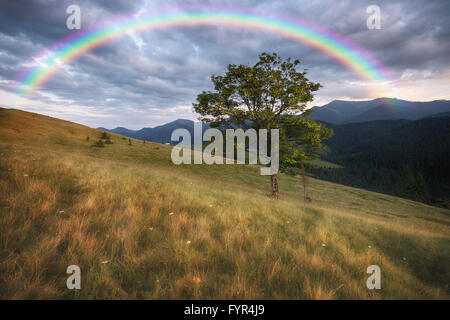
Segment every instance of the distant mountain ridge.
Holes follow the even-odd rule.
[[[321,107],[313,107],[314,112],[309,116],[311,119],[334,124],[340,124],[356,122],[362,122],[380,120],[395,120],[399,119],[416,120],[438,114],[442,114],[450,112],[450,100],[438,100],[427,102],[416,102],[403,100],[392,98],[379,98],[374,100],[364,101],[349,101],[335,100]]]
[[[309,117],[311,119],[336,125],[338,124],[353,123],[381,120],[397,120],[401,119],[412,120],[417,120],[423,118],[444,116],[450,113],[450,100],[437,100],[429,102],[415,102],[391,98],[379,98],[374,100],[364,101],[351,101],[335,100],[321,107],[313,107],[314,112]],[[180,128],[187,129],[193,138],[194,120],[178,119],[177,120],[152,128],[143,128],[139,130],[132,130],[122,127],[118,127],[114,129],[107,129],[102,127],[96,128],[98,129],[119,134],[133,138],[138,139],[161,143],[171,143],[171,134],[173,130]],[[209,129],[209,125],[203,123],[203,130]]]
[[[171,135],[174,130],[182,128],[188,130],[191,134],[193,140],[194,126],[195,122],[191,120],[181,119],[177,119],[177,120],[152,128],[149,127],[134,131],[122,127],[118,127],[114,129],[108,129],[101,127],[97,128],[97,129],[119,134],[133,138],[143,140],[160,143],[171,143]],[[202,124],[203,131],[209,128],[209,125],[205,124]]]

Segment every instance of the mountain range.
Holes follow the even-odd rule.
[[[358,123],[379,120],[395,120],[399,119],[414,120],[427,117],[432,117],[450,115],[450,100],[438,100],[427,102],[416,102],[403,100],[392,98],[379,98],[374,100],[364,101],[349,101],[335,100],[321,107],[313,107],[314,112],[309,116],[311,119],[335,125],[349,123]],[[161,143],[170,143],[171,134],[173,130],[180,128],[188,129],[193,137],[194,120],[179,119],[169,123],[152,128],[148,127],[137,130],[132,130],[122,127],[118,127],[114,129],[108,129],[101,127],[97,129],[124,135],[132,138]],[[203,124],[203,130],[209,128],[208,124]]]
[[[401,119],[414,120],[438,114],[450,113],[450,100],[438,100],[427,102],[416,102],[403,100],[392,98],[379,98],[374,100],[364,101],[349,101],[335,100],[321,107],[313,107],[314,112],[309,117],[314,120],[335,124],[362,122],[378,120],[392,120]]]
[[[118,127],[114,129],[108,129],[101,127],[97,128],[97,129],[115,133],[137,139],[160,143],[171,143],[171,135],[174,130],[182,128],[186,129],[190,132],[193,140],[194,125],[194,121],[190,120],[182,119],[177,119],[177,120],[152,128],[148,127],[140,129],[135,131],[122,127]],[[203,130],[209,128],[209,125],[203,123]]]

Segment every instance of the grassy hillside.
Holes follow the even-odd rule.
[[[242,165],[226,166],[187,165],[175,166],[170,161],[170,146],[132,140],[132,145],[123,137],[111,133],[113,143],[101,148],[91,147],[100,138],[101,132],[84,126],[22,111],[0,109],[0,299],[40,298],[173,299],[193,298],[226,299],[372,299],[415,298],[448,299],[450,276],[450,211],[411,201],[314,179],[310,181],[310,204],[303,208],[301,181],[299,177],[280,175],[281,199],[275,200],[269,196],[269,178],[260,176],[258,167]],[[80,266],[82,279],[81,290],[66,289],[66,267],[73,264]],[[373,264],[380,265],[382,290],[366,289],[367,267]]]

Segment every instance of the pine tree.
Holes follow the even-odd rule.
[[[430,199],[428,192],[426,183],[424,178],[422,174],[418,174],[416,180],[416,199],[417,201],[428,202]]]
[[[416,184],[417,184],[413,174],[409,166],[404,166],[403,171],[401,179],[396,189],[396,195],[402,197],[412,199],[416,196]]]

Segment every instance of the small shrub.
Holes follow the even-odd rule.
[[[105,141],[105,144],[113,144],[112,140],[111,140],[109,136]]]
[[[95,147],[103,148],[104,146],[104,144],[102,140],[100,140],[96,141],[93,145]]]
[[[131,147],[132,143],[131,138],[130,140],[129,138],[128,145],[130,145]]]
[[[86,138],[86,141],[89,141],[90,139],[90,137],[88,135]]]
[[[100,139],[109,139],[109,135],[104,131],[101,136]]]

